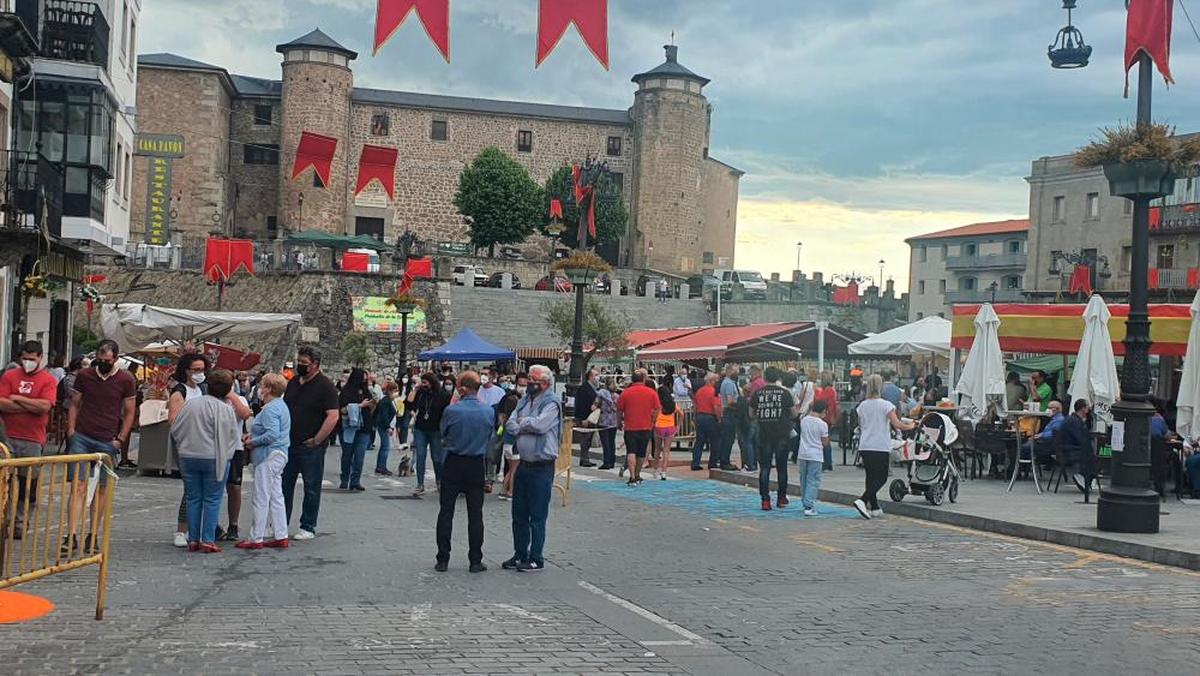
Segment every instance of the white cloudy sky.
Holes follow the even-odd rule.
[[[1122,100],[1123,3],[1084,0],[1074,19],[1096,51],[1089,69],[1052,71],[1044,52],[1065,19],[1059,0],[610,0],[611,72],[601,69],[572,30],[542,68],[533,70],[537,0],[452,0],[452,63],[446,64],[411,18],[376,58],[371,56],[374,0],[144,0],[141,52],[170,51],[249,75],[279,77],[279,58],[273,47],[318,27],[361,54],[355,68],[357,85],[428,92],[622,108],[632,104],[631,75],[661,63],[662,47],[675,30],[683,64],[714,81],[706,90],[714,108],[712,155],[749,172],[743,181],[738,243],[738,260],[768,272],[785,272],[795,266],[796,241],[804,241],[802,268],[832,272],[872,271],[880,258],[901,285],[908,279],[905,237],[978,220],[1025,216],[1029,205],[1024,178],[1034,157],[1068,152],[1088,140],[1097,127],[1133,117],[1133,100]],[[1173,66],[1177,84],[1168,91],[1156,84],[1156,117],[1194,131],[1200,95],[1200,42],[1177,10]],[[1200,0],[1184,0],[1184,4],[1200,21]]]

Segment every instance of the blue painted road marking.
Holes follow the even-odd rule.
[[[831,518],[859,519],[857,512],[851,508],[819,501],[816,507],[819,514],[815,517],[804,517],[799,497],[789,496],[791,502],[787,508],[762,512],[757,491],[721,482],[698,480],[658,481],[647,478],[641,486],[629,487],[622,481],[605,481],[577,482],[574,486],[582,486],[650,504],[674,508],[689,513],[716,519],[745,518],[777,519],[782,518],[814,519]]]

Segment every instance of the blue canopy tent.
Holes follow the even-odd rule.
[[[500,348],[485,341],[469,328],[464,328],[444,345],[422,352],[419,356],[420,360],[465,362],[476,361],[516,361],[516,356],[513,351]]]

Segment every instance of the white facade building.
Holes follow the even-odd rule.
[[[1027,256],[1026,243],[1029,227],[1029,220],[1010,220],[967,225],[907,239],[910,248],[909,322],[932,316],[951,318],[951,305],[993,302],[1022,302],[1024,298],[1024,276]]]

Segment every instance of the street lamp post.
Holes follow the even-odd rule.
[[[884,273],[885,261],[882,259],[880,259],[878,264],[880,269],[879,279],[877,284],[877,288],[882,289],[884,282]]]
[[[1159,497],[1150,487],[1150,421],[1155,411],[1148,401],[1150,389],[1149,348],[1151,344],[1148,304],[1149,207],[1154,195],[1136,194],[1126,196],[1133,204],[1129,307],[1126,325],[1125,356],[1121,382],[1121,398],[1111,408],[1115,424],[1123,425],[1124,449],[1113,454],[1113,475],[1109,486],[1101,489],[1097,510],[1097,527],[1100,531],[1154,533],[1159,531]],[[1074,40],[1065,45],[1058,42],[1051,46],[1049,53],[1053,67],[1085,67],[1092,48],[1085,46],[1077,29],[1069,24],[1059,35],[1068,35]],[[1143,49],[1138,60],[1137,128],[1144,131],[1152,124],[1152,60]],[[1075,6],[1075,0],[1064,0],[1064,7],[1070,12]]]
[[[401,305],[396,309],[401,316],[401,329],[397,382],[399,383],[403,382],[403,377],[407,367],[407,326],[409,314],[415,309],[411,306],[407,305]]]
[[[797,252],[796,269],[798,272],[801,268],[800,266],[801,264],[801,258],[802,242],[796,242]]]

